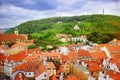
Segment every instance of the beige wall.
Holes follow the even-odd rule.
[[[10,54],[8,55],[16,54],[17,54],[17,53],[22,51],[21,47],[15,47],[13,48],[12,48],[5,50],[5,54]]]
[[[0,65],[0,72],[4,72],[4,70],[3,66]]]
[[[65,75],[70,74],[70,64],[64,64],[62,65],[62,69],[65,73]]]
[[[47,71],[48,77],[52,76],[54,73],[56,76],[56,69],[50,68],[52,69],[48,69]]]
[[[72,63],[71,65],[71,72],[72,74],[77,76],[78,77],[82,80],[88,80],[88,75],[87,75],[81,71],[76,68]]]

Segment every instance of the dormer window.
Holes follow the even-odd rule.
[[[44,77],[46,77],[46,74],[44,74]]]
[[[27,73],[24,74],[27,75]]]
[[[31,75],[31,73],[28,74]]]

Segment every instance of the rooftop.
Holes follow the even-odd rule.
[[[47,68],[56,68],[53,62],[48,62],[48,64]]]

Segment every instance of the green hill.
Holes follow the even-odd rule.
[[[19,33],[24,34],[32,34],[28,37],[30,38],[34,38],[35,41],[38,41],[35,39],[42,40],[40,41],[47,44],[51,44],[51,41],[55,43],[58,43],[58,41],[55,36],[58,33],[71,34],[73,36],[79,36],[83,34],[87,35],[88,39],[94,42],[100,43],[107,42],[112,39],[115,38],[120,39],[120,35],[119,37],[120,31],[120,17],[111,15],[82,15],[84,16],[80,16],[64,17],[56,17],[48,18],[44,19],[36,20],[29,21],[22,23],[14,28],[9,29],[11,30],[6,31],[6,33],[13,33],[16,28],[19,30]],[[77,31],[72,28],[77,24],[79,26],[80,30]],[[35,38],[36,37],[38,38]]]

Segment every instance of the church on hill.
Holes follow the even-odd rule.
[[[19,34],[18,30],[16,30],[15,29],[14,34],[0,34],[0,45],[3,45],[9,43],[15,43],[26,42],[27,40],[27,35],[23,34]]]

